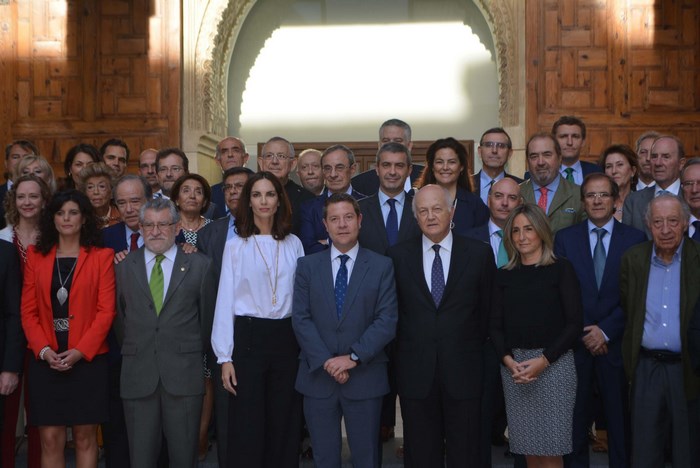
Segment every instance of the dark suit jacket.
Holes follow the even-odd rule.
[[[301,225],[301,205],[305,202],[314,199],[315,197],[312,193],[300,186],[290,179],[289,178],[284,187],[288,198],[289,199],[292,212],[292,231],[297,237],[300,233]]]
[[[600,173],[605,171],[598,165],[587,161],[580,160],[580,164],[581,162],[582,172],[583,178],[592,173]],[[530,174],[526,171],[524,175],[524,180],[530,180]]]
[[[396,363],[397,387],[399,395],[413,399],[423,399],[427,397],[436,375],[453,399],[480,398],[482,389],[482,352],[487,335],[495,264],[491,248],[482,242],[454,235],[450,266],[442,302],[436,308],[424,276],[421,236],[399,243],[387,251],[394,263],[399,307],[399,319],[397,331],[395,359]]]
[[[350,277],[340,319],[337,315],[330,253],[326,251],[299,259],[295,279],[292,322],[301,350],[300,363],[295,386],[300,393],[316,398],[328,398],[336,388],[346,397],[352,399],[376,398],[389,392],[387,367],[388,359],[383,348],[395,337],[397,317],[397,303],[392,263],[389,259],[361,247]],[[351,378],[343,385],[338,384],[323,368],[324,363],[334,356],[350,354],[351,350],[356,352],[362,363],[350,371]]]
[[[124,222],[121,222],[114,225],[102,229],[102,238],[104,246],[112,249],[115,253],[130,249],[126,239],[126,226]]]
[[[561,230],[556,234],[554,250],[556,255],[567,258],[573,266],[580,282],[584,321],[584,326],[597,325],[610,340],[608,344],[608,353],[604,356],[617,366],[622,366],[621,342],[625,324],[625,315],[620,304],[619,273],[622,255],[631,247],[645,241],[646,237],[643,232],[615,221],[606,260],[601,286],[599,291],[596,281],[589,237],[588,221]]]
[[[628,250],[623,256],[620,274],[620,290],[623,309],[627,317],[622,344],[623,360],[626,374],[629,380],[633,382],[643,335],[648,283],[653,242],[647,241]],[[690,400],[695,399],[700,392],[700,378],[693,373],[687,340],[690,321],[700,293],[700,244],[686,237],[684,241],[681,256],[681,286],[680,309],[682,354],[684,370],[684,386],[686,398]]]
[[[68,336],[68,349],[77,348],[88,362],[96,355],[106,353],[108,349],[106,338],[115,316],[114,296],[115,292],[115,282],[113,261],[114,253],[111,249],[94,247],[90,248],[81,247],[73,275],[72,283],[69,293],[70,313],[70,332]],[[30,347],[36,357],[47,343],[54,351],[59,349],[54,329],[51,286],[56,259],[56,246],[45,257],[33,247],[29,247],[24,277],[24,286],[22,294],[22,324]]]
[[[352,186],[359,192],[368,196],[376,194],[379,190],[380,185],[378,176],[375,169],[371,169],[356,175],[352,179]],[[424,170],[425,166],[420,164],[412,164],[412,170],[410,175],[411,185],[413,186]]]
[[[225,198],[223,192],[223,183],[221,182],[211,186],[211,200],[215,205],[212,215],[212,219],[218,219],[226,216],[226,207]]]
[[[227,238],[229,224],[231,219],[228,215],[205,226],[198,232],[197,241],[197,247],[198,251],[204,254],[211,259],[217,286],[220,275],[223,253]]]
[[[4,201],[8,191],[8,186],[7,182],[0,186],[0,229],[5,228],[6,224],[5,216]]]
[[[559,176],[559,185],[549,208],[548,217],[551,229],[555,233],[559,230],[572,225],[578,223],[587,218],[580,198],[580,187]],[[521,193],[525,202],[536,204],[536,200],[533,186],[531,180],[527,180],[521,184]]]
[[[17,251],[13,244],[5,241],[0,241],[0,372],[8,372],[21,373],[23,365],[24,351],[26,347],[26,342],[22,328],[20,313],[20,300],[22,285],[21,271]]]
[[[656,187],[652,186],[639,191],[632,191],[626,198],[623,207],[623,213],[622,222],[645,232],[648,239],[651,239],[651,233],[646,225],[645,216],[647,208],[650,202],[654,197]],[[682,198],[682,189],[677,197]]]
[[[210,336],[216,286],[209,259],[201,253],[184,254],[179,246],[171,276],[160,314],[156,313],[147,277],[143,248],[130,253],[116,268],[117,280],[117,334],[122,346],[122,370],[120,384],[122,398],[133,399],[142,398],[154,393],[160,381],[168,393],[180,396],[204,394],[204,377],[202,365],[202,356],[207,347]]]
[[[359,237],[359,242],[362,247],[369,249],[384,256],[388,247],[389,247],[383,215],[379,203],[379,199],[377,194],[376,194],[359,201],[362,217],[362,222]],[[412,204],[413,196],[410,194],[406,194],[402,215],[399,223],[398,242],[420,235],[421,233],[412,211]]]
[[[490,247],[489,230],[488,223],[469,229],[465,232],[465,237],[487,243]]]
[[[473,227],[482,225],[488,222],[490,215],[488,208],[477,195],[461,188],[457,188],[456,197],[457,202],[453,216],[453,221],[454,225],[453,232],[466,237],[466,232]]]
[[[480,183],[481,171],[480,171],[472,175],[472,184],[474,188],[473,192],[479,196],[480,196]],[[511,174],[505,173],[505,177],[513,179],[516,183],[521,184],[524,180],[517,177]]]
[[[302,242],[306,255],[313,253],[319,252],[328,248],[328,246],[317,242],[321,239],[328,239],[328,234],[323,223],[323,209],[328,196],[327,188],[324,192],[319,196],[306,201],[300,206],[301,221],[299,237]],[[365,199],[365,195],[353,189],[352,196],[357,200]]]

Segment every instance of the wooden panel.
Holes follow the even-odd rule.
[[[638,135],[650,129],[675,134],[683,139],[688,155],[699,155],[700,133],[700,3],[695,0],[630,0],[623,2],[612,0],[569,0],[565,2],[550,0],[527,0],[526,5],[526,72],[528,88],[526,114],[526,133],[550,130],[553,122],[561,115],[575,115],[583,119],[589,130],[584,154],[594,161],[605,147],[614,143],[634,143]]]

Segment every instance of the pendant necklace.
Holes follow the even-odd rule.
[[[253,238],[258,251],[265,265],[267,272],[268,279],[272,294],[272,305],[276,307],[277,301],[277,294],[276,296],[278,278],[279,268],[279,252],[280,250],[279,241],[276,241],[277,246],[275,262],[275,276],[274,287],[273,285],[271,272],[270,267],[267,262],[258,243],[257,242],[256,235],[252,235]]]
[[[58,272],[60,287],[57,292],[56,296],[60,304],[63,305],[66,301],[68,297],[68,292],[65,286],[74,270],[77,263],[77,258],[76,258],[70,271],[65,280],[62,279],[58,257],[56,257],[57,272]]]

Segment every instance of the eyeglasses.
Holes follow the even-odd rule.
[[[612,197],[611,193],[605,192],[589,192],[584,194],[584,198],[587,200],[591,200],[591,201],[597,198],[601,199],[602,200],[606,200]]]
[[[174,225],[177,223],[171,222],[172,223],[164,222],[155,223],[149,222],[145,222],[147,223],[142,223],[141,226],[142,227],[144,231],[153,231],[156,227],[161,231],[165,230],[169,227]]]
[[[263,160],[267,161],[271,160],[275,158],[282,161],[289,159],[293,159],[294,158],[284,153],[266,153],[260,156]]]
[[[325,174],[329,174],[333,172],[335,169],[335,172],[342,172],[349,168],[349,165],[339,164],[334,166],[327,165],[323,166],[322,169]]]
[[[499,150],[501,150],[509,147],[509,145],[505,143],[501,142],[486,141],[480,145],[490,149],[491,149],[495,147]]]

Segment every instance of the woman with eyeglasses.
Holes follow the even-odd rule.
[[[77,467],[96,467],[98,458],[97,425],[108,419],[108,388],[107,335],[115,315],[115,282],[112,249],[100,248],[101,236],[90,201],[84,194],[75,190],[55,193],[42,215],[38,243],[28,250],[21,307],[22,325],[34,358],[30,360],[28,374],[29,423],[39,427],[42,466],[65,466],[64,450],[66,441],[66,427],[72,427]]]
[[[298,453],[301,424],[301,397],[294,388],[298,366],[299,348],[291,325],[292,297],[297,259],[304,255],[301,241],[291,233],[290,205],[283,186],[274,174],[264,171],[252,175],[243,188],[235,215],[235,225],[238,236],[227,242],[224,252],[212,336],[212,346],[222,369],[222,384],[229,393],[228,467],[269,468],[299,467]]]
[[[493,296],[491,327],[491,337],[502,364],[501,371],[507,414],[510,449],[513,453],[526,455],[528,467],[562,467],[562,456],[572,452],[572,427],[577,381],[572,348],[575,344],[583,327],[583,316],[578,279],[572,266],[566,259],[554,257],[553,248],[553,235],[545,215],[538,206],[529,203],[515,207],[507,219],[504,231],[504,242],[510,261],[497,271]]]
[[[479,196],[473,193],[472,181],[468,172],[467,159],[467,150],[460,142],[451,137],[436,140],[429,147],[426,154],[426,166],[417,184],[418,188],[431,184],[436,184],[448,190],[454,202],[452,228],[455,233],[464,236],[470,228],[487,224],[490,214],[488,209]]]

